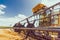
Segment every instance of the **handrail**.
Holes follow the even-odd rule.
[[[49,18],[48,15],[47,17],[39,19],[37,19],[29,21],[30,22],[40,20],[47,18]],[[60,15],[60,14],[56,14],[49,16],[51,17],[55,16],[58,15],[56,16]],[[26,21],[25,23],[27,23]]]
[[[60,5],[60,1],[59,3],[57,3],[54,5],[44,10],[45,11],[49,9],[54,7],[55,6]],[[32,17],[32,16],[36,16],[34,15],[33,15],[27,18],[24,18],[26,19],[19,21],[21,22],[27,19]],[[41,13],[41,10],[40,13],[36,14],[37,15]]]

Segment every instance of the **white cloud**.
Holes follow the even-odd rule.
[[[0,10],[4,10],[2,9],[6,8],[6,6],[2,4],[0,4]]]
[[[0,26],[11,26],[9,25],[13,26],[15,23],[20,21],[26,18],[26,16],[21,14],[18,14],[17,16],[9,18],[0,18]]]
[[[42,3],[48,6],[48,7],[53,5],[59,2],[60,2],[60,0],[42,0],[42,2],[40,3]]]
[[[5,12],[1,10],[0,11],[0,15],[3,14],[5,14]]]
[[[17,16],[9,18],[1,18],[0,16],[0,26],[10,26],[11,27],[16,23],[26,18],[27,18],[27,16],[20,14],[17,15]],[[30,20],[29,18],[29,21],[34,20],[34,18],[33,16]],[[38,26],[37,22],[38,24],[38,22],[37,21],[34,25],[37,26]],[[25,22],[27,21],[22,21]],[[26,26],[26,25],[25,24],[25,26]]]
[[[4,17],[0,17],[0,26],[10,26],[10,24],[13,25],[17,22],[18,22],[26,18],[26,16],[21,14],[19,14],[14,17],[7,18],[3,16]],[[2,4],[0,4],[0,15],[5,14],[4,8],[5,10],[6,6]]]
[[[5,10],[6,6],[2,4],[0,4],[0,15],[5,14],[4,8]]]
[[[18,14],[18,15],[14,17],[22,19],[26,18],[26,16],[21,14]]]

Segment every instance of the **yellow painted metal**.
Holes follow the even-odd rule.
[[[41,9],[46,5],[43,4],[39,4],[35,6],[32,10],[33,14],[34,13]]]

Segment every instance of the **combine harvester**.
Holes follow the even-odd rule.
[[[39,19],[30,20],[32,21],[36,20],[34,21],[39,21],[39,26],[36,28],[21,28],[19,29],[30,30],[39,30],[39,31],[43,33],[41,34],[46,34],[42,32],[47,32],[49,36],[50,35],[52,38],[49,40],[60,40],[60,26],[59,28],[60,24],[60,7],[59,9],[60,5],[60,2],[50,7],[48,7],[43,4],[39,4],[32,9],[33,15],[19,22],[23,22],[25,20],[29,19],[33,17],[37,18]],[[50,37],[45,36],[48,38]],[[46,38],[46,40],[47,40],[47,39]]]
[[[33,17],[36,19],[30,21],[30,22],[33,21],[39,21],[38,25],[39,23],[39,26],[38,27],[28,28],[27,27],[25,28],[13,27],[0,27],[0,28],[5,29],[5,28],[9,29],[7,28],[12,29],[27,30],[33,30],[31,31],[35,30],[36,31],[37,29],[38,32],[42,32],[43,35],[47,33],[49,33],[46,35],[50,35],[52,37],[51,40],[60,40],[60,7],[59,9],[60,5],[60,1],[59,3],[57,3],[54,5],[50,7],[48,7],[43,4],[39,4],[32,9],[33,15],[19,22],[22,22]],[[49,38],[48,36],[47,38]],[[37,18],[38,18],[38,19],[37,20]],[[27,23],[27,22],[26,21],[26,23]],[[46,38],[46,40],[47,40],[47,39]]]

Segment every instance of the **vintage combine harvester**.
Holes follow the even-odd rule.
[[[31,38],[35,38],[36,40],[60,40],[60,8],[59,7],[60,7],[60,2],[50,7],[47,7],[46,5],[43,4],[39,4],[32,9],[33,15],[19,22],[25,21],[26,20],[27,22],[26,23],[28,23],[28,27],[25,28],[24,25],[21,25],[20,23],[17,23],[16,25],[14,25],[14,27],[5,27],[5,28],[9,28],[12,29],[13,28],[15,30],[15,32],[19,32],[20,33],[21,31],[24,31],[25,35],[26,35],[26,38],[23,39],[24,40],[26,39],[27,40],[27,38],[31,37]],[[33,21],[34,22],[34,21],[39,21],[39,26],[37,27],[34,26],[34,24],[29,23],[30,22]],[[38,15],[38,19],[34,19],[34,20],[29,21],[29,18],[36,17],[37,18],[37,15]],[[32,39],[29,39],[29,40],[32,40]],[[18,26],[17,24],[19,24]],[[28,19],[28,21],[27,20]],[[21,27],[21,26],[23,26]],[[19,30],[21,30],[19,31]],[[36,31],[36,30],[38,30]],[[39,34],[41,34],[39,35]],[[34,36],[32,37],[32,36]],[[33,25],[33,26],[32,26]],[[32,27],[31,26],[32,26]],[[33,26],[34,26],[34,27]],[[34,31],[34,32],[33,32]]]
[[[49,40],[50,39],[50,40],[60,40],[60,31],[59,30],[60,30],[60,27],[59,27],[60,26],[60,8],[59,8],[60,7],[60,2],[50,7],[47,7],[46,5],[43,4],[39,4],[32,9],[33,15],[19,22],[25,21],[23,21],[33,17],[36,17],[37,18],[37,15],[38,15],[38,19],[35,19],[33,21],[39,21],[39,27],[36,28],[34,27],[34,28],[29,28],[29,27],[27,28],[27,27],[26,28],[18,28],[18,29],[20,29],[20,30],[32,30],[33,31],[33,30],[39,30],[38,33],[35,32],[33,33],[39,34],[42,30],[43,38],[41,40],[45,39],[44,40]],[[36,35],[33,35],[29,33],[29,35],[36,36]],[[39,38],[40,38],[40,36],[38,38],[36,37],[35,38],[37,38],[37,40],[39,39],[40,40]],[[47,38],[45,38],[46,36]],[[14,28],[17,29],[17,28]],[[48,36],[51,36],[51,37]],[[53,37],[51,38],[51,37]],[[30,21],[29,21],[30,22]],[[27,23],[27,22],[26,22]]]
[[[29,31],[32,30],[33,31],[33,30],[36,31],[36,30],[39,30],[37,34],[35,31],[34,33],[36,33],[35,35],[33,35],[31,33],[33,33],[33,32],[29,32],[29,33],[27,32],[28,33],[28,36],[31,36],[32,35],[32,36],[36,36],[35,38],[37,38],[36,40],[38,40],[39,39],[40,40],[39,38],[42,36],[40,36],[37,38],[37,36],[36,35],[39,34],[42,31],[43,36],[41,40],[45,39],[44,40],[60,40],[60,31],[59,31],[60,30],[60,27],[59,26],[60,26],[60,8],[59,8],[60,7],[60,2],[50,7],[47,7],[46,5],[43,4],[39,4],[32,9],[33,15],[21,21],[20,22],[24,21],[25,20],[29,19],[29,18],[36,17],[37,18],[37,15],[38,15],[38,19],[34,19],[33,21],[39,21],[39,27],[36,28],[34,27],[33,28],[29,28],[29,27],[28,28],[26,27],[26,28],[17,28],[21,30],[29,30]],[[16,27],[15,29],[17,29]],[[30,21],[29,21],[30,22]],[[26,22],[27,23],[27,22]],[[29,25],[30,26],[30,25]],[[51,38],[52,37],[52,38]]]

